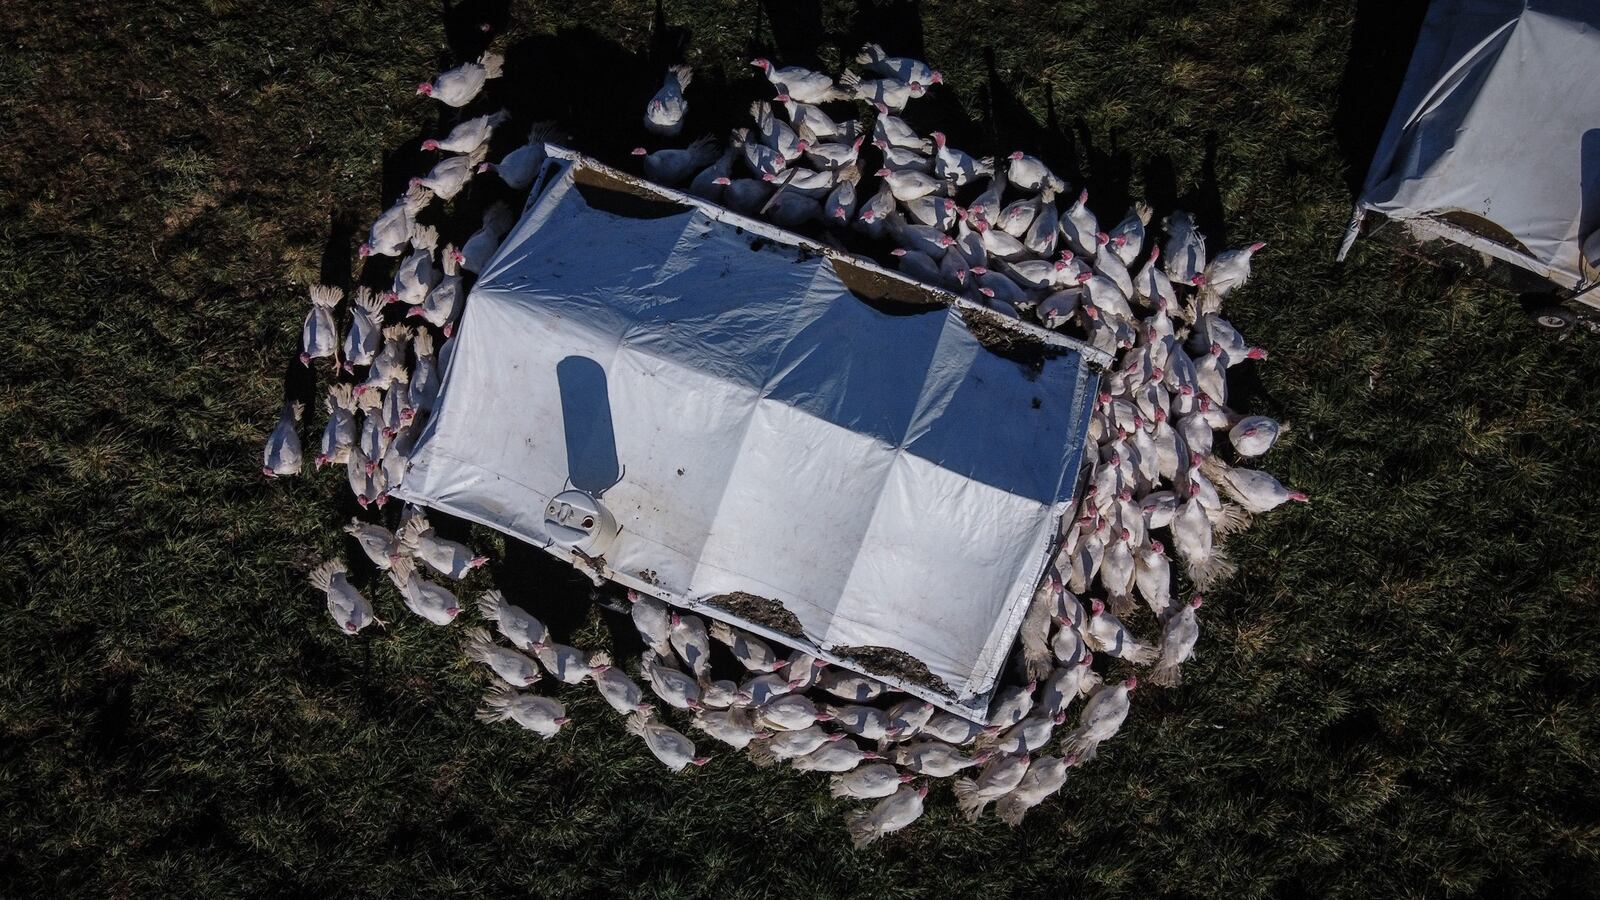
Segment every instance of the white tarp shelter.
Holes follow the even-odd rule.
[[[1420,237],[1447,239],[1532,271],[1565,288],[1582,291],[1600,275],[1600,0],[1434,0],[1428,11],[1401,91],[1370,169],[1339,258],[1345,257],[1368,210],[1400,221]]]
[[[607,578],[879,677],[954,712],[981,716],[1073,499],[1102,355],[1066,338],[926,289],[869,263],[696,199],[628,178],[585,158],[552,147],[555,155],[523,216],[471,292],[444,368],[441,398],[397,496],[496,528],[574,562],[544,531],[545,505],[569,485],[599,494],[623,530],[593,567]],[[994,352],[974,334],[1018,337],[1027,351]]]

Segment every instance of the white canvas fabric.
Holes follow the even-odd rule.
[[[1600,252],[1594,234],[1600,227],[1600,1],[1581,0],[1433,0],[1397,102],[1370,169],[1358,206],[1407,223],[1421,235],[1451,239],[1538,273],[1564,287],[1578,288],[1595,280],[1600,258],[1584,258]],[[1356,221],[1339,256],[1343,258],[1355,236]]]
[[[398,496],[474,520],[543,547],[545,503],[569,485],[599,493],[623,529],[603,559],[606,577],[860,670],[882,674],[833,652],[838,648],[880,647],[911,655],[947,689],[886,678],[946,709],[980,717],[1073,497],[1098,375],[1087,364],[1094,351],[1042,330],[1054,353],[1031,366],[1000,356],[980,345],[957,309],[939,306],[881,308],[849,291],[838,273],[845,258],[790,243],[784,233],[704,203],[615,212],[616,192],[575,181],[574,170],[599,167],[580,159],[549,180],[471,293],[445,366],[437,413],[424,432]],[[779,602],[800,621],[804,635],[788,635],[717,607],[715,598],[736,593]]]

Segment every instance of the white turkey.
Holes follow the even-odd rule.
[[[800,67],[776,67],[766,58],[758,58],[751,61],[750,65],[761,69],[777,92],[775,99],[779,102],[795,101],[810,104],[849,99],[851,95],[836,88],[831,78],[825,74]]]
[[[1115,736],[1120,729],[1129,711],[1131,695],[1138,685],[1138,679],[1131,676],[1120,684],[1103,686],[1091,696],[1080,715],[1078,727],[1067,734],[1063,740],[1063,751],[1072,766],[1092,761],[1096,757],[1099,745]]]
[[[459,265],[462,270],[476,274],[480,273],[486,268],[506,234],[515,222],[514,214],[506,204],[497,202],[484,211],[480,228],[471,235],[461,247]]]
[[[910,784],[904,784],[892,795],[881,801],[869,811],[859,810],[851,811],[846,814],[845,823],[853,844],[858,849],[910,825],[922,815],[924,798],[927,792],[926,785],[915,787]]]
[[[486,155],[487,147],[483,146],[469,154],[450,156],[441,160],[423,177],[412,179],[411,186],[425,188],[435,196],[447,202],[453,200],[470,181]]]
[[[874,79],[864,78],[854,71],[846,70],[839,78],[839,87],[855,98],[872,104],[884,112],[898,113],[904,110],[911,100],[925,95],[927,86],[919,81],[905,82],[895,78],[884,78]]]
[[[1066,190],[1066,182],[1058,177],[1040,160],[1021,151],[1016,151],[1008,157],[1009,162],[1006,171],[1006,180],[1018,189],[1026,191],[1038,191],[1047,187],[1058,194]]]
[[[854,769],[863,762],[880,758],[877,752],[863,750],[851,740],[847,739],[827,742],[806,755],[793,758],[790,764],[797,770],[830,773],[844,773]]]
[[[440,329],[446,338],[453,336],[455,326],[463,309],[464,283],[460,271],[460,264],[464,255],[448,245],[443,256],[442,273],[420,302],[409,309],[407,315],[411,317],[420,317]]]
[[[438,572],[452,579],[459,580],[465,577],[469,571],[484,566],[488,561],[488,557],[476,555],[462,543],[440,537],[420,512],[409,517],[396,534],[403,548]]]
[[[377,618],[369,601],[347,580],[347,569],[340,560],[327,560],[310,573],[309,580],[312,585],[325,593],[327,610],[337,626],[345,633],[354,634],[371,624],[386,624]]]
[[[428,581],[415,571],[414,564],[409,556],[401,556],[392,560],[389,575],[408,608],[415,614],[436,625],[445,626],[451,624],[461,611],[455,594],[443,586]]]
[[[472,154],[489,141],[497,127],[510,119],[510,115],[504,109],[494,113],[467,120],[455,126],[444,139],[426,139],[421,146],[424,151],[443,151],[460,154]]]
[[[697,756],[693,742],[682,734],[655,719],[653,712],[647,708],[639,711],[628,717],[625,728],[629,733],[641,738],[654,756],[673,773],[682,772],[688,766],[702,766],[709,762],[709,757]]]
[[[553,123],[541,122],[531,126],[526,144],[510,152],[497,163],[484,162],[478,166],[479,173],[493,172],[511,189],[519,191],[529,189],[547,157],[545,142],[557,139]]]
[[[961,778],[954,783],[953,788],[958,807],[965,819],[976,822],[990,803],[1004,797],[1016,789],[1030,768],[1030,757],[1025,753],[1011,754],[1007,753],[993,758],[985,764],[976,778]]]
[[[855,62],[870,73],[891,77],[904,82],[918,82],[924,85],[940,84],[943,80],[941,73],[922,61],[907,57],[892,57],[887,55],[882,46],[875,43],[866,43],[855,57]]]
[[[475,715],[479,721],[488,723],[510,721],[546,739],[553,737],[569,720],[561,703],[554,699],[519,690],[508,685],[496,685],[483,697],[483,705]]]
[[[849,772],[832,776],[830,794],[836,798],[877,799],[893,795],[901,785],[913,780],[914,775],[901,773],[893,766],[886,763],[872,763],[857,768]]]
[[[433,197],[432,193],[420,185],[413,183],[401,198],[375,220],[369,231],[368,239],[359,246],[358,254],[362,259],[371,256],[398,256],[408,247],[415,224],[415,216],[427,206]]]
[[[343,289],[326,285],[313,285],[308,291],[311,307],[302,326],[300,362],[308,367],[312,359],[331,357],[338,364],[339,336],[333,313],[343,295]]]
[[[996,814],[1003,822],[1014,827],[1020,824],[1026,812],[1060,790],[1066,779],[1069,764],[1064,758],[1045,756],[1033,761],[1015,789],[996,802]]]
[[[1199,626],[1195,612],[1202,606],[1202,597],[1196,596],[1167,621],[1164,630],[1160,656],[1149,677],[1152,683],[1160,686],[1175,687],[1181,683],[1180,666],[1191,657],[1199,635]]]
[[[1277,478],[1266,472],[1230,466],[1215,457],[1207,457],[1202,464],[1202,471],[1216,483],[1217,487],[1251,513],[1264,513],[1290,501],[1304,503],[1310,500],[1305,492],[1287,489]]]
[[[764,101],[754,101],[750,107],[750,115],[754,119],[756,127],[755,132],[762,144],[771,150],[787,164],[796,160],[808,149],[809,142],[803,139],[786,123],[774,115],[771,105]]]
[[[648,103],[644,117],[644,127],[653,133],[670,137],[676,136],[681,132],[688,105],[683,93],[692,81],[693,69],[687,65],[675,65],[668,68],[661,87]]]
[[[328,390],[328,394],[323,401],[323,406],[328,412],[328,421],[322,429],[322,446],[317,454],[317,469],[323,468],[328,463],[338,464],[350,461],[350,445],[355,444],[355,384],[333,384]]]
[[[1183,211],[1176,211],[1167,217],[1164,224],[1169,237],[1163,249],[1165,271],[1173,284],[1196,285],[1203,283],[1207,261],[1204,237],[1199,231],[1192,215]]]
[[[1096,650],[1140,666],[1148,665],[1154,661],[1157,655],[1157,648],[1143,641],[1128,631],[1119,618],[1108,611],[1104,602],[1097,599],[1091,603],[1092,613],[1088,626],[1089,644]]]
[[[634,155],[643,157],[643,170],[647,179],[668,187],[676,187],[690,180],[693,175],[716,160],[720,152],[716,141],[709,134],[694,140],[686,149],[664,149],[648,154],[643,146],[632,151]]]
[[[275,427],[264,446],[262,473],[269,478],[299,474],[304,463],[298,431],[298,424],[304,412],[304,404],[298,401],[285,404]]]
[[[751,711],[746,709],[712,709],[702,708],[694,711],[691,722],[695,728],[736,750],[743,750],[753,741],[767,738],[767,733],[756,725]]]
[[[949,145],[945,134],[941,131],[932,131],[931,136],[936,149],[935,156],[934,174],[941,179],[949,181],[958,186],[962,186],[979,177],[992,177],[995,169],[995,162],[993,157],[976,158],[965,152]]]
[[[366,366],[371,364],[381,346],[382,338],[384,299],[366,287],[360,287],[355,298],[350,329],[346,333],[342,347],[344,359],[343,364],[346,372],[353,372],[356,366]]]
[[[495,53],[485,53],[477,61],[465,63],[439,75],[431,82],[425,82],[418,85],[416,91],[420,95],[431,97],[449,106],[458,108],[464,106],[477,96],[487,81],[502,76],[503,57]]]
[[[483,593],[476,602],[479,613],[485,620],[496,624],[497,631],[519,649],[526,651],[548,639],[548,631],[540,620],[507,600],[499,590],[490,590]]]
[[[474,627],[466,630],[463,650],[470,660],[485,664],[501,679],[512,686],[525,686],[537,682],[541,677],[540,667],[536,661],[513,649],[497,645],[488,631],[480,627]]]

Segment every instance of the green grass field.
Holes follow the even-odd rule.
[[[866,37],[927,55],[950,83],[926,110],[969,149],[1039,151],[1118,211],[1128,195],[1196,208],[1217,245],[1270,241],[1229,316],[1271,352],[1249,404],[1294,426],[1265,466],[1314,497],[1231,541],[1241,576],[1207,599],[1200,646],[1181,690],[1141,692],[1125,731],[1020,828],[961,822],[942,784],[918,826],[859,853],[851,850],[822,776],[758,769],[729,752],[682,778],[666,774],[592,692],[565,690],[575,722],[549,743],[471,719],[486,680],[457,653],[456,637],[396,610],[393,627],[351,639],[336,633],[303,576],[318,558],[351,551],[335,531],[353,509],[341,471],[268,483],[259,476],[260,444],[276,419],[310,281],[347,278],[355,235],[420,163],[414,147],[441,115],[411,87],[451,58],[438,4],[203,2],[0,5],[0,301],[6,327],[0,377],[0,896],[142,897],[499,895],[573,896],[1580,896],[1600,891],[1600,545],[1594,533],[1600,496],[1600,354],[1589,335],[1554,342],[1525,322],[1514,296],[1370,242],[1342,269],[1331,262],[1366,156],[1411,42],[1386,31],[1419,4],[1238,2],[965,2],[857,9],[845,3],[670,2],[664,14],[702,71],[689,95],[703,131],[760,95],[749,54],[836,66]],[[496,41],[512,50],[504,98],[520,114],[558,117],[597,153],[630,146],[664,58],[647,3],[514,4]],[[467,582],[469,596],[494,580],[588,647],[611,641],[578,579],[484,533],[472,535],[497,561]]]

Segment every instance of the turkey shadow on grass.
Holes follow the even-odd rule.
[[[1205,235],[1208,258],[1226,249],[1228,236],[1226,217],[1216,173],[1218,141],[1215,132],[1208,132],[1202,137],[1203,157],[1198,180],[1185,189],[1180,186],[1176,167],[1171,156],[1165,153],[1156,155],[1143,164],[1144,200],[1157,212],[1183,210],[1193,214],[1200,230]],[[1161,220],[1153,220],[1151,224],[1159,229]]]
[[[1042,160],[1060,177],[1069,182],[1069,187],[1082,183],[1081,159],[1071,135],[1055,121],[1053,91],[1047,87],[1047,112],[1045,121],[1041,122],[1021,97],[1027,74],[1015,80],[999,70],[993,47],[984,47],[983,54],[986,77],[980,97],[986,107],[988,129],[998,163],[1003,163],[1006,155],[1019,149]]]
[[[348,297],[353,290],[352,249],[356,232],[356,216],[351,210],[342,209],[330,212],[328,234],[320,261],[319,280],[321,284],[337,286],[345,291]]]

